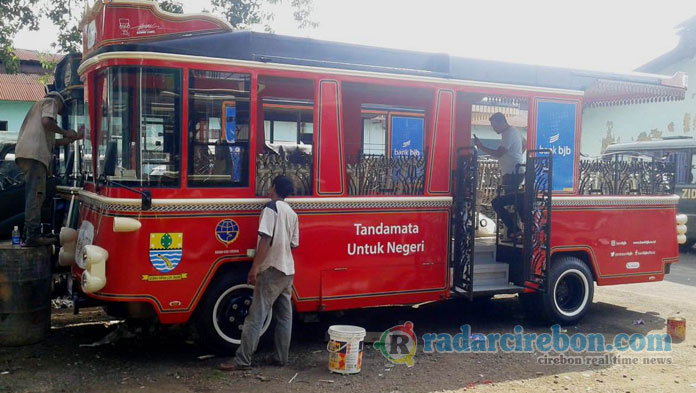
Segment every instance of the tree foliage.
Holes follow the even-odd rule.
[[[52,81],[56,66],[57,66],[57,62],[54,61],[54,56],[47,53],[40,53],[39,58],[41,67],[44,71],[43,75],[39,76],[39,82],[44,85],[48,84]]]
[[[58,35],[52,46],[58,48],[60,52],[75,53],[79,52],[81,48],[81,34],[78,27],[81,16],[81,13],[79,9],[82,4],[79,0],[53,0],[51,1],[46,1],[42,7],[42,12],[47,16],[50,21],[58,27]]]
[[[159,5],[162,10],[170,12],[179,14],[183,14],[183,5],[181,2],[173,0],[162,0],[164,1],[159,1]]]
[[[14,38],[18,31],[27,27],[32,30],[37,30],[41,19],[45,18],[51,23],[58,27],[58,34],[51,45],[60,53],[73,53],[81,51],[81,34],[78,28],[84,4],[83,0],[0,0],[0,61],[4,65],[6,72],[17,72],[19,68],[19,61],[14,53],[13,44]],[[272,23],[275,15],[271,7],[288,3],[292,9],[293,16],[299,28],[315,28],[319,24],[311,19],[314,0],[210,0],[213,14],[219,15],[229,22],[235,29],[250,29],[261,25],[267,32],[273,32]],[[183,13],[182,2],[175,0],[156,0],[162,9],[174,13]]]
[[[311,19],[311,15],[313,8],[313,0],[210,0],[213,7],[213,13],[217,13],[222,14],[227,21],[235,28],[240,29],[248,29],[256,25],[263,24],[264,29],[268,32],[273,32],[272,22],[275,16],[273,12],[264,7],[266,5],[274,6],[289,3],[293,11],[293,17],[298,24],[298,28],[316,28],[319,24]]]
[[[26,27],[32,30],[37,30],[39,19],[35,12],[34,7],[38,0],[0,0],[0,61],[4,66],[5,72],[14,73],[19,70],[19,60],[14,52],[13,43],[14,38],[18,31]]]
[[[235,28],[241,29],[248,28],[253,25],[259,24],[263,20],[264,16],[261,10],[261,6],[262,0],[211,0],[214,14],[220,14]]]

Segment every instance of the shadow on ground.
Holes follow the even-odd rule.
[[[99,340],[118,327],[119,321],[112,321],[100,311],[90,311],[75,317],[67,312],[55,313],[50,337],[40,344],[17,348],[0,348],[0,370],[9,372],[0,376],[0,391],[95,392],[107,387],[112,391],[178,392],[249,391],[324,391],[328,390],[375,391],[429,391],[461,388],[478,384],[527,379],[572,371],[597,370],[610,365],[539,365],[540,353],[504,353],[424,354],[420,345],[412,368],[392,364],[370,345],[365,345],[363,370],[359,375],[345,376],[331,374],[327,369],[325,331],[331,324],[349,324],[363,326],[369,331],[379,332],[406,321],[412,321],[419,340],[425,332],[458,334],[460,325],[469,324],[473,333],[511,333],[515,325],[521,325],[528,333],[548,333],[550,328],[528,323],[515,296],[472,302],[460,299],[413,308],[403,307],[376,308],[323,314],[320,323],[295,324],[290,364],[286,368],[256,367],[248,372],[223,373],[215,368],[222,358],[205,358],[209,353],[189,340],[190,332],[181,327],[147,330],[132,338],[122,338],[115,343],[94,347],[80,347]],[[586,318],[576,326],[566,327],[568,334],[583,333],[603,333],[608,341],[619,333],[645,333],[664,326],[665,321],[654,313],[639,313],[619,306],[595,302]],[[270,351],[267,337],[259,351]],[[601,357],[605,353],[595,353],[591,356]]]

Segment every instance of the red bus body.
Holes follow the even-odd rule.
[[[449,80],[435,76],[417,76],[378,71],[356,71],[312,65],[297,66],[261,61],[219,59],[214,52],[204,56],[104,49],[113,46],[179,38],[186,34],[206,36],[230,30],[225,23],[208,16],[173,16],[148,3],[114,1],[97,5],[87,13],[84,25],[84,56],[80,71],[96,157],[100,126],[97,122],[97,73],[110,67],[125,66],[151,67],[180,70],[182,90],[175,93],[180,95],[181,160],[176,187],[131,187],[152,192],[152,209],[142,211],[140,198],[128,190],[91,180],[79,191],[79,223],[78,255],[86,243],[97,246],[109,253],[105,263],[105,285],[88,296],[107,303],[149,304],[163,324],[182,323],[189,321],[211,285],[220,274],[230,274],[230,266],[249,266],[256,244],[259,213],[267,199],[257,196],[255,159],[264,146],[261,95],[276,78],[308,80],[314,86],[313,97],[313,166],[311,194],[288,198],[300,221],[300,247],[293,252],[296,270],[292,296],[297,312],[313,312],[440,301],[456,295],[452,287],[452,211],[455,199],[453,177],[458,149],[471,145],[471,105],[464,101],[475,94],[524,99],[529,107],[527,149],[536,148],[537,102],[573,103],[576,107],[575,172],[579,172],[579,151],[582,108],[590,99],[580,90],[483,82]],[[586,262],[598,286],[663,280],[668,264],[678,261],[676,196],[603,196],[581,195],[576,181],[571,189],[553,193],[550,242],[552,258],[565,253]],[[191,141],[185,137],[190,109],[188,92],[190,69],[250,74],[250,104],[248,145],[249,165],[247,185],[233,188],[193,187],[185,177],[193,163],[185,158]],[[352,100],[365,93],[365,101],[379,103],[389,89],[414,89],[419,94],[394,98],[398,107],[423,107],[424,136],[423,151],[428,151],[421,195],[349,195],[347,168],[359,145],[349,134],[361,116],[361,102]],[[152,239],[160,239],[163,233],[180,237],[180,262],[165,274],[151,262]],[[139,223],[137,230],[115,231],[114,219],[130,218]],[[232,238],[221,238],[219,224],[234,222],[238,229]],[[83,268],[73,263],[73,275],[78,282],[82,280]],[[373,86],[373,90],[362,92],[349,86]],[[83,236],[85,226],[93,226],[93,236]],[[96,174],[100,172],[95,159],[91,171]]]

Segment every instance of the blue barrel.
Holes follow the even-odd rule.
[[[0,346],[16,346],[32,344],[39,342],[46,338],[50,330],[51,316],[51,284],[52,280],[51,257],[51,247],[19,248],[13,248],[10,242],[0,242]]]

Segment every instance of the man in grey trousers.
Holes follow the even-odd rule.
[[[278,176],[273,180],[269,193],[271,200],[262,210],[258,232],[259,237],[256,254],[248,278],[248,283],[255,286],[249,313],[244,322],[240,345],[233,360],[220,365],[220,370],[229,371],[247,369],[251,366],[251,358],[257,348],[263,324],[272,308],[276,323],[274,339],[275,353],[267,358],[266,362],[282,366],[288,362],[288,358],[292,327],[292,315],[291,288],[295,271],[291,249],[299,246],[298,216],[284,200],[293,190],[292,182],[286,176]]]

